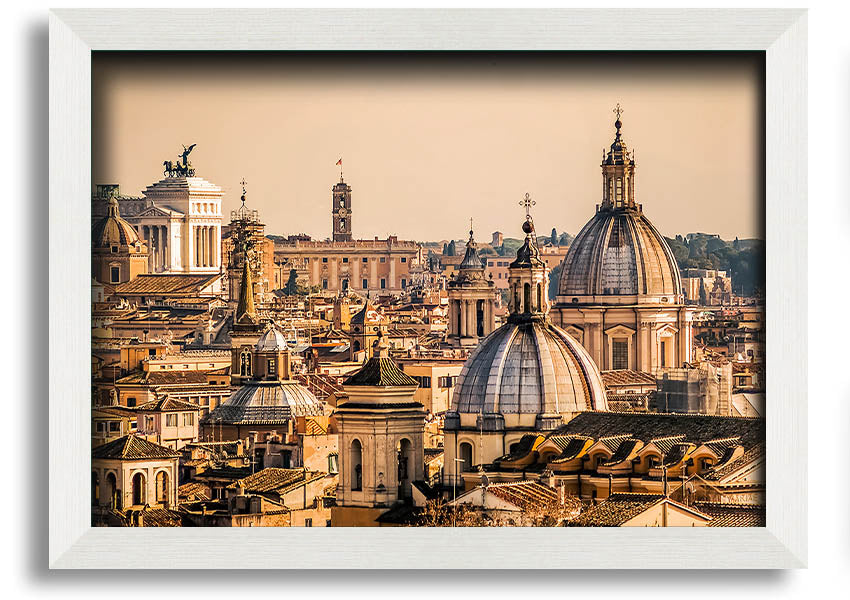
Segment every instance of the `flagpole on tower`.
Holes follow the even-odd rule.
[[[338,161],[337,160],[336,165],[340,167],[340,182],[343,182],[343,177],[342,162],[342,158],[340,157]]]

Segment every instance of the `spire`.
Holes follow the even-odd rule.
[[[472,224],[472,219],[470,219],[469,239],[466,244],[466,249],[464,257],[459,266],[459,269],[464,270],[483,270],[485,266],[484,262],[479,256],[477,252],[477,244],[474,239]]]
[[[517,251],[517,257],[515,261],[511,263],[510,268],[520,267],[536,267],[544,264],[540,257],[540,253],[532,218],[530,212],[530,207],[536,205],[535,201],[531,199],[530,195],[526,193],[524,199],[518,203],[526,208],[526,216],[525,221],[522,226],[523,231],[526,235],[524,243]]]
[[[236,315],[236,322],[239,322],[243,317],[247,316],[256,321],[256,315],[254,301],[253,286],[249,259],[247,249],[243,251],[243,269],[240,287],[240,292]]]

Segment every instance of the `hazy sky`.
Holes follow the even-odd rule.
[[[459,54],[268,54],[264,53],[198,54],[93,54],[93,183],[119,183],[123,194],[136,195],[162,177],[162,161],[175,159],[182,144],[197,144],[190,158],[198,174],[225,189],[224,215],[239,205],[240,179],[248,180],[248,206],[259,210],[270,234],[305,233],[323,239],[331,234],[331,188],[340,176],[335,163],[342,156],[345,178],[352,188],[354,237],[395,234],[404,239],[431,240],[463,237],[473,216],[478,238],[487,241],[494,229],[519,238],[523,212],[518,203],[526,191],[538,202],[532,211],[541,234],[554,228],[576,234],[601,200],[601,154],[613,139],[614,104],[621,103],[624,141],[636,151],[636,198],[663,235],[701,231],[727,238],[763,236],[763,56],[759,54],[583,54],[579,53]]]

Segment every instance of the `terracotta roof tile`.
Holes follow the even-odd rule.
[[[165,458],[176,458],[180,455],[168,448],[150,442],[138,436],[128,435],[94,448],[91,457],[99,459],[112,459],[131,460]]]
[[[597,527],[617,527],[642,513],[658,503],[664,500],[664,496],[660,494],[618,493],[610,496],[604,501],[590,508],[568,523],[568,526]]]
[[[766,523],[766,513],[765,506],[761,505],[703,502],[696,502],[693,507],[714,519],[708,525],[712,527],[764,527]]]

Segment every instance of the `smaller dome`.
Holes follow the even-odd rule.
[[[257,351],[265,352],[268,351],[280,351],[285,349],[288,347],[284,336],[274,325],[270,325],[268,329],[263,334],[259,339],[255,347]]]
[[[294,382],[252,382],[238,389],[221,405],[201,420],[206,423],[272,425],[283,424],[295,417],[323,415],[323,405],[306,387]]]
[[[137,233],[131,224],[120,217],[118,203],[115,197],[109,198],[108,215],[95,224],[92,229],[92,243],[94,248],[110,248],[115,245],[127,247],[134,245],[140,241]]]

